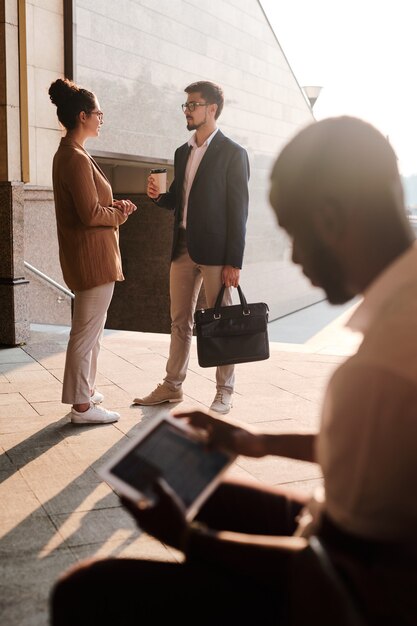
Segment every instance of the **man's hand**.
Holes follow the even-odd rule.
[[[207,435],[207,442],[210,447],[221,448],[228,450],[234,453],[252,457],[263,457],[266,453],[264,442],[263,435],[252,432],[246,427],[236,422],[232,424],[229,419],[227,422],[210,414],[199,411],[187,412],[173,413],[174,418],[186,418],[190,425],[198,429],[205,431]]]
[[[121,497],[121,501],[124,507],[128,509],[137,522],[141,529],[162,542],[180,550],[183,537],[188,526],[188,523],[185,517],[185,510],[183,505],[170,487],[163,479],[159,478],[153,485],[156,497],[156,501],[153,505],[146,501],[141,501],[135,502],[125,497]]]
[[[160,193],[159,187],[157,185],[155,179],[151,174],[148,178],[147,190],[147,194],[151,199],[155,199],[159,197]]]
[[[222,270],[222,283],[227,287],[235,287],[235,288],[239,285],[240,273],[240,269],[234,267],[230,265],[225,265]]]

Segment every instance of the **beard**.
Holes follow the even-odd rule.
[[[312,259],[314,259],[313,272],[313,278],[317,280],[318,285],[325,291],[329,303],[334,304],[342,304],[353,298],[355,294],[350,293],[346,285],[346,281],[345,272],[338,258],[322,243],[317,242],[314,248]]]
[[[196,124],[193,122],[188,122],[187,120],[187,130],[192,131],[197,130],[203,126],[207,122],[206,117],[203,121],[198,124]]]

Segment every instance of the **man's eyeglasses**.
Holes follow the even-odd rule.
[[[197,108],[196,107],[204,106],[206,107],[210,105],[210,103],[196,102],[191,101],[191,102],[186,103],[181,105],[183,112],[185,112],[188,108],[189,112],[195,112],[193,111]]]
[[[91,114],[96,114],[100,122],[101,120],[102,122],[104,115],[104,113],[102,111],[98,110],[99,111],[91,111]]]

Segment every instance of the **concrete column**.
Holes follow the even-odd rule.
[[[19,40],[18,17],[18,0],[0,0],[0,345],[15,345],[25,341],[29,333],[29,326],[27,300],[27,282],[24,277],[23,185],[21,171],[20,113],[19,83]]]
[[[0,344],[15,345],[23,342],[27,339],[29,332],[28,299],[27,282],[24,277],[24,270],[23,241],[24,237],[23,224],[24,209],[23,190],[23,182],[0,182]]]

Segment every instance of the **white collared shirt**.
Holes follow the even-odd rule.
[[[415,540],[417,522],[417,245],[415,244],[392,263],[367,289],[363,301],[350,320],[349,326],[364,333],[364,339],[356,354],[350,358],[335,372],[328,386],[323,407],[321,429],[318,439],[317,456],[323,471],[325,486],[325,509],[333,520],[345,531],[370,539],[398,541]]]
[[[183,201],[182,218],[180,226],[185,229],[186,227],[187,219],[188,201],[191,188],[198,168],[212,140],[218,131],[217,127],[210,136],[205,141],[201,146],[197,146],[195,136],[195,132],[187,143],[191,148],[185,171],[183,189]]]

